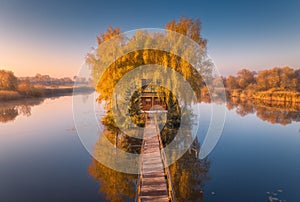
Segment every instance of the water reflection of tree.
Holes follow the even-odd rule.
[[[200,201],[203,197],[203,191],[204,183],[209,179],[208,175],[208,171],[210,166],[210,163],[208,159],[201,160],[196,157],[194,151],[190,152],[186,152],[180,159],[170,166],[170,170],[174,189],[176,197],[176,201]]]
[[[127,124],[126,119],[129,115],[132,122],[142,125],[145,119],[139,114],[138,106],[132,108],[133,112],[126,113],[126,117],[119,116],[120,103],[116,102],[127,95],[125,89],[129,89],[131,84],[138,83],[133,80],[148,79],[161,80],[160,86],[166,89],[160,88],[156,90],[159,94],[163,94],[166,102],[170,102],[174,101],[170,92],[177,92],[176,96],[180,98],[187,105],[194,101],[194,93],[199,97],[200,91],[200,87],[204,85],[203,78],[212,78],[212,67],[211,62],[206,55],[206,42],[200,35],[201,26],[200,21],[191,19],[181,18],[179,22],[173,21],[167,24],[166,28],[191,37],[201,48],[194,50],[192,46],[180,46],[177,42],[183,42],[182,36],[177,36],[169,33],[151,32],[139,31],[132,37],[121,35],[118,28],[109,28],[107,32],[98,37],[98,50],[91,54],[88,54],[87,63],[90,66],[95,83],[96,90],[99,94],[98,101],[106,101],[106,107],[107,115],[104,119],[106,123],[106,128],[96,144],[94,152],[96,154],[102,152],[102,160],[112,162],[111,155],[109,149],[105,149],[105,145],[102,139],[104,135],[108,137],[109,141],[124,151],[132,153],[139,152],[140,147],[132,147],[141,144],[141,143],[118,132],[117,126],[113,119],[113,110],[115,105],[116,111],[114,115],[120,118],[120,123]],[[169,105],[167,123],[170,127],[163,130],[162,135],[163,144],[167,145],[175,138],[176,133],[171,132],[176,130],[182,123],[180,117],[181,113],[174,107]],[[99,172],[106,172],[110,175],[122,175],[127,180],[126,174],[116,173],[102,166],[98,166],[100,170],[91,169],[95,172],[90,172],[98,181],[103,182],[102,186],[112,189],[114,187],[118,187],[113,181],[105,180],[105,176],[96,173]],[[121,86],[123,88],[116,88],[117,84],[130,72],[140,66],[149,64],[156,64],[160,66],[159,68],[153,68],[148,72],[142,71],[142,74],[133,74],[126,79],[128,82]],[[184,186],[194,181],[189,179],[189,177],[197,179],[198,169],[201,167],[177,171],[173,169],[174,175],[180,175],[181,171],[188,173],[179,182]],[[200,162],[197,158],[191,159],[187,153],[175,166],[185,167],[180,162],[186,163],[188,165],[195,165]],[[176,141],[178,148],[184,148],[189,144],[192,137],[190,132],[186,132],[185,138]],[[119,191],[108,191],[104,193],[112,193],[105,198],[110,200],[116,197],[119,201],[118,197],[123,187],[119,187]],[[193,92],[187,90],[181,81],[181,78],[188,82]],[[135,47],[139,47],[138,51],[127,52]],[[119,156],[119,161],[122,161],[123,156]],[[130,194],[122,192],[123,195],[129,196]],[[153,48],[152,43],[156,46],[161,48]],[[136,99],[129,98],[131,103]],[[186,126],[185,130],[189,131],[189,126]],[[171,48],[172,51],[162,51]],[[182,191],[180,192],[179,196],[184,195]],[[178,54],[186,56],[181,58]],[[117,130],[110,133],[109,130]],[[108,40],[114,37],[114,40]],[[129,124],[124,127],[130,127]],[[93,163],[91,167],[97,164]],[[159,79],[162,77],[167,79]],[[117,181],[118,184],[122,182]]]
[[[169,106],[172,105],[174,106],[168,111],[166,123],[161,133],[162,139],[165,146],[171,143],[175,145],[175,151],[170,150],[165,154],[171,159],[178,154],[178,150],[185,148],[189,149],[176,161],[169,167],[171,175],[171,178],[177,202],[178,201],[200,201],[203,197],[203,192],[202,192],[205,182],[209,179],[208,172],[210,165],[208,158],[201,160],[197,157],[200,151],[200,143],[196,137],[194,141],[192,141],[193,135],[192,137],[193,114],[192,112],[179,107],[177,102],[173,103],[168,103]],[[184,136],[178,136],[179,126]],[[184,114],[180,113],[185,110]],[[189,144],[192,142],[191,146]]]
[[[111,165],[117,167],[118,165],[122,166],[126,160],[126,156],[122,155],[123,154],[120,150],[132,153],[140,153],[140,147],[136,147],[132,145],[141,145],[141,142],[137,142],[137,139],[124,135],[117,129],[113,127],[105,126],[103,133],[99,137],[99,139],[96,143],[94,149],[94,155],[95,159],[92,160],[91,164],[88,169],[90,175],[94,177],[95,181],[98,181],[100,184],[99,192],[103,194],[107,200],[116,202],[119,201],[124,201],[124,199],[129,199],[133,200],[136,194],[136,184],[138,177],[136,174],[130,174],[119,172],[113,169],[107,167],[102,164]],[[105,137],[109,140],[111,144],[116,146],[118,149],[111,151],[108,147],[107,142],[104,141]],[[116,143],[116,138],[114,137],[119,137]],[[127,165],[130,166],[137,166],[135,165]],[[100,160],[103,164],[99,163]]]
[[[291,123],[294,121],[299,122],[300,120],[300,106],[285,102],[278,102],[262,101],[244,100],[234,98],[227,100],[226,104],[228,109],[231,110],[236,109],[236,113],[240,115],[241,116],[245,116],[248,114],[253,114],[255,113],[257,117],[264,121],[271,122],[269,123],[275,124],[279,124],[286,125]]]
[[[107,167],[98,162],[97,160],[93,159],[88,169],[90,175],[93,176],[95,180],[99,182],[101,185],[99,189],[100,193],[104,194],[106,200],[113,201],[113,202],[124,201],[124,199],[134,199],[136,190],[135,185],[137,179],[137,175],[122,173]]]
[[[14,107],[6,107],[0,106],[0,122],[6,122],[13,121],[18,115],[18,110]]]
[[[103,165],[107,161],[111,165],[117,166],[124,163],[128,156],[124,156],[122,152],[117,153],[117,149],[115,150],[115,154],[105,148],[104,142],[102,141],[105,136],[112,144],[117,146],[120,150],[132,153],[140,153],[140,148],[141,142],[137,141],[137,139],[122,134],[117,128],[106,126],[95,145],[94,150],[94,155],[96,159],[93,159],[88,169],[90,175],[94,177],[95,181],[99,182],[100,184],[99,192],[103,194],[108,201],[116,201],[133,200],[136,195],[136,186],[138,178],[138,175],[122,173]],[[177,201],[194,201],[201,200],[203,196],[202,192],[204,184],[208,178],[209,163],[208,159],[200,160],[197,155],[200,150],[200,143],[196,138],[188,151],[178,160],[169,167],[170,169],[171,177]],[[173,115],[169,113],[167,123],[162,132],[162,138],[166,146],[170,141],[174,140],[179,149],[183,144],[187,144],[188,141],[177,139],[176,135],[178,127],[177,125],[178,119],[174,114],[180,115],[174,111]],[[191,137],[191,131],[187,125],[184,129],[185,137],[187,138]],[[97,155],[101,155],[101,161],[103,164],[99,163],[97,160]],[[116,136],[119,137],[116,142]],[[135,165],[126,165],[129,166],[137,166]],[[107,118],[102,119],[107,121]],[[180,117],[183,119],[187,117]]]
[[[0,122],[7,122],[14,121],[18,115],[29,116],[31,115],[31,107],[37,105],[41,104],[43,101],[43,99],[31,99],[29,100],[15,101],[9,102],[5,102],[1,103],[0,108]]]

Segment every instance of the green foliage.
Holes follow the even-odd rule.
[[[141,91],[135,91],[132,96],[131,93],[131,89],[126,89],[126,94],[125,98],[128,103],[130,103],[128,107],[128,111],[127,115],[130,116],[131,119],[133,123],[140,127],[143,127],[145,124],[145,117],[143,113],[142,115],[142,110],[141,95]]]

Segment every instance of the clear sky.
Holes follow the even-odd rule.
[[[161,28],[172,19],[177,19],[181,16],[200,19],[203,27],[202,34],[208,41],[208,52],[223,75],[232,74],[242,68],[257,70],[279,66],[289,66],[300,69],[300,1],[296,0],[286,1],[282,0],[220,1],[209,0],[205,1],[197,0],[174,0],[168,1],[158,0],[144,1],[140,0],[122,1],[78,1],[64,0],[58,1],[10,0],[0,0],[0,69],[6,69],[14,71],[17,76],[33,76],[37,73],[46,74],[57,77],[74,76],[82,65],[86,54],[96,45],[96,36],[105,31],[108,26],[118,26],[124,31],[141,28]]]

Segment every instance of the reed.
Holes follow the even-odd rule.
[[[22,98],[22,95],[16,91],[4,90],[0,90],[0,101],[14,100]]]

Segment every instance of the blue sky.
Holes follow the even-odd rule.
[[[242,68],[257,70],[279,66],[290,66],[294,68],[300,68],[300,1],[293,0],[289,1],[264,0],[258,1],[215,1],[211,0],[203,1],[199,0],[173,1],[109,1],[36,1],[31,0],[23,1],[11,1],[1,0],[0,5],[0,69],[9,69],[15,72],[17,76],[26,75],[33,75],[37,73],[48,74],[59,77],[75,75],[84,61],[85,54],[97,43],[95,37],[109,26],[118,26],[124,31],[141,28],[161,28],[172,19],[177,19],[181,16],[200,19],[202,23],[202,34],[208,41],[208,52],[223,75],[232,74]]]

